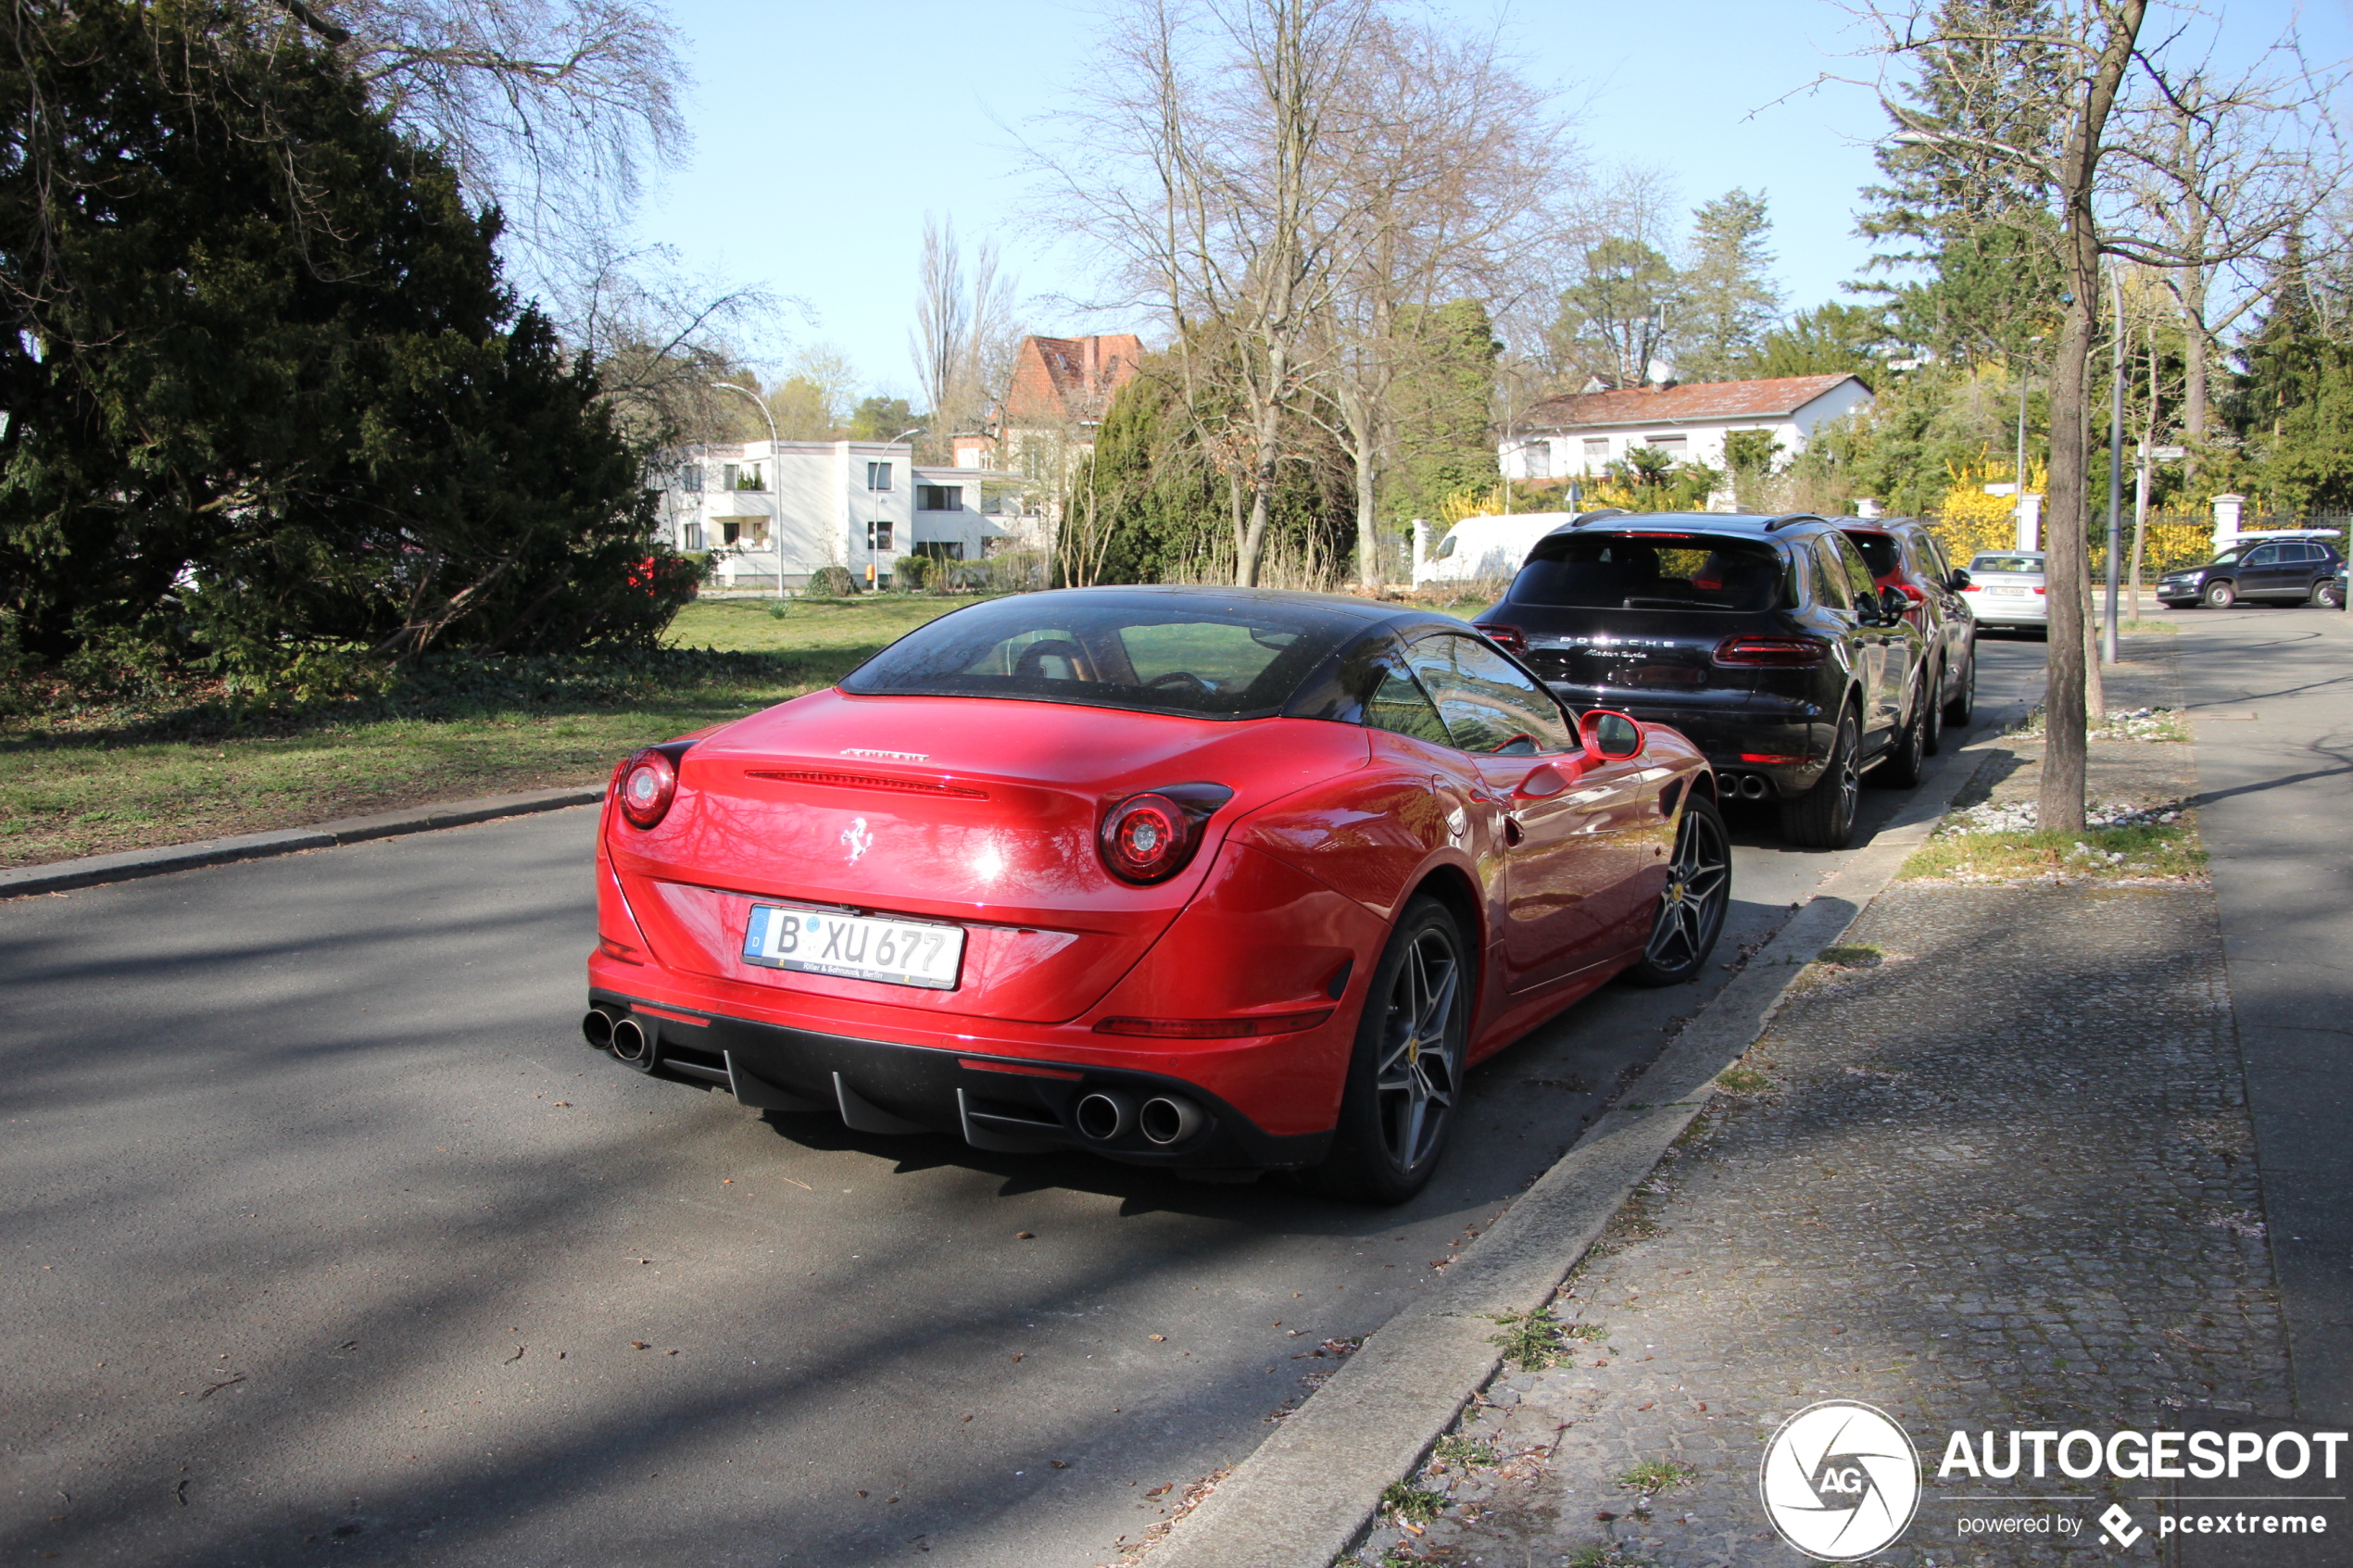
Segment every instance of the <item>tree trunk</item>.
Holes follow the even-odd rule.
[[[2045,754],[2038,801],[2041,828],[2080,832],[2084,824],[2086,769],[2086,655],[2089,648],[2088,494],[2089,360],[2101,287],[2101,241],[2092,199],[2106,125],[2136,44],[2146,0],[2120,0],[2098,7],[2108,21],[2107,34],[2069,138],[2061,187],[2068,299],[2051,375],[2046,581],[2049,615]]]
[[[2185,483],[2196,483],[2201,445],[2207,434],[2209,394],[2208,370],[2211,334],[2206,325],[2203,311],[2206,278],[2205,269],[2190,269],[2183,280],[2182,299],[2184,337],[2184,375],[2183,430],[2190,451],[2185,467]]]
[[[2088,555],[2086,536],[2087,369],[2093,333],[2093,303],[2096,298],[2095,255],[2091,267],[2078,269],[2072,302],[2067,307],[2050,384],[2050,452],[2045,537],[2048,615],[2045,707],[2045,749],[2039,793],[2039,824],[2043,829],[2081,830],[2084,820]]]
[[[1354,461],[1360,586],[1375,591],[1382,585],[1383,577],[1379,555],[1380,544],[1377,512],[1378,445],[1368,421],[1354,433],[1353,458]]]

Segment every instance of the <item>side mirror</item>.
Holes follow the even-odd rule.
[[[1579,721],[1580,740],[1587,749],[1605,759],[1621,759],[1635,756],[1643,748],[1641,727],[1628,716],[1610,710],[1593,709],[1586,712]]]
[[[1949,591],[1957,592],[1966,591],[1971,584],[1971,578],[1966,570],[1955,569],[1946,582]]]
[[[1880,596],[1880,607],[1883,622],[1892,624],[1901,620],[1910,609],[1912,603],[1900,588],[1892,586],[1882,590]]]

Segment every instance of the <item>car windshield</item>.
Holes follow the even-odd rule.
[[[1980,554],[1973,558],[1970,568],[1971,573],[2004,572],[2039,575],[2045,571],[2045,561],[2040,556],[2023,555]]]
[[[1761,539],[1723,535],[1579,531],[1549,535],[1539,543],[1510,589],[1509,601],[1531,606],[1582,608],[1692,610],[1753,613],[1795,599],[1789,583],[1789,568],[1774,546]]]
[[[908,633],[844,678],[840,688],[854,695],[970,696],[1044,701],[1219,719],[1245,719],[1279,713],[1308,674],[1366,626],[1363,619],[1305,600],[1211,592],[1077,590],[1014,595],[950,613]]]
[[[1897,571],[1900,564],[1897,547],[1894,540],[1884,534],[1849,532],[1846,536],[1863,557],[1874,578],[1883,578]]]

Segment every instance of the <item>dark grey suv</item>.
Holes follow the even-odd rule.
[[[2309,536],[2264,540],[2244,537],[2206,564],[2169,571],[2158,580],[2158,596],[2166,606],[2179,608],[2201,603],[2210,608],[2227,608],[2238,601],[2317,604],[2329,608],[2343,605],[2336,575],[2345,559],[2331,546]]]
[[[1852,836],[1861,775],[1903,788],[1918,783],[1924,761],[1927,715],[1937,698],[1925,679],[1932,666],[1926,637],[1905,594],[1876,585],[1869,567],[1838,525],[1813,515],[1618,514],[1577,519],[1539,539],[1504,598],[1479,619],[1479,628],[1514,651],[1573,709],[1611,709],[1679,729],[1699,746],[1717,769],[1725,797],[1780,801],[1785,834],[1805,847],[1842,847]]]

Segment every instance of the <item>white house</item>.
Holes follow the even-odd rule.
[[[862,583],[887,583],[902,556],[919,554],[950,559],[978,559],[988,540],[1008,534],[1000,521],[984,510],[983,470],[914,466],[910,445],[850,442],[763,442],[701,444],[673,451],[661,482],[662,534],[674,548],[713,554],[713,583],[722,587],[768,588],[805,586],[812,573],[828,565],[847,567]]]
[[[1826,375],[1593,391],[1555,397],[1535,406],[1498,444],[1502,473],[1516,480],[1598,476],[1638,446],[1655,448],[1679,460],[1727,470],[1726,438],[1734,432],[1768,431],[1780,449],[1773,455],[1776,465],[1803,451],[1819,426],[1872,402],[1871,392],[1854,375]],[[1730,495],[1718,495],[1718,504],[1730,505]]]

